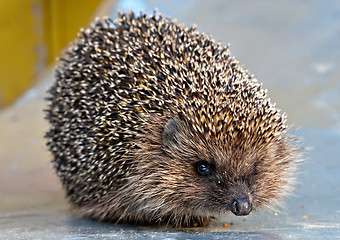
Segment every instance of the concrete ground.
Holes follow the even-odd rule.
[[[44,100],[45,93],[53,80],[52,69],[46,71],[38,85],[29,91],[14,105],[0,112],[0,239],[191,239],[340,239],[340,61],[340,3],[336,1],[225,1],[164,1],[160,3],[153,1],[137,1],[126,0],[110,5],[107,9],[114,16],[117,8],[147,9],[151,12],[156,7],[166,15],[170,15],[188,25],[197,23],[198,29],[213,35],[215,39],[225,44],[231,42],[231,51],[269,90],[269,95],[288,115],[289,123],[294,124],[295,134],[304,138],[303,145],[310,148],[307,153],[305,162],[301,165],[297,188],[294,195],[286,199],[286,209],[279,213],[271,212],[253,213],[247,217],[226,216],[218,221],[212,223],[210,227],[180,230],[162,227],[147,227],[101,223],[79,218],[70,209],[64,197],[64,193],[50,163],[51,156],[47,151],[43,137],[48,126],[43,118]],[[229,223],[229,228],[223,228],[223,223]]]

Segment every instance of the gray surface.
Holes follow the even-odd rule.
[[[77,218],[66,203],[60,184],[51,167],[50,161],[51,157],[47,151],[42,138],[47,126],[41,110],[44,106],[43,93],[52,80],[51,74],[46,75],[44,81],[26,94],[18,103],[0,113],[0,239],[177,239],[320,239],[340,239],[340,79],[340,1],[208,1],[164,1],[160,4],[155,1],[142,1],[137,4],[133,1],[121,1],[112,8],[146,8],[151,9],[158,7],[159,11],[177,18],[179,22],[188,24],[197,23],[199,30],[212,34],[216,40],[221,40],[223,44],[231,43],[231,51],[269,90],[269,95],[288,115],[289,123],[301,128],[294,134],[305,138],[303,145],[311,148],[307,155],[307,159],[301,166],[295,195],[285,199],[286,207],[279,212],[253,213],[247,217],[225,216],[207,228],[180,230],[155,226],[134,226],[99,223],[84,219]],[[223,223],[228,223],[230,228],[223,228]]]

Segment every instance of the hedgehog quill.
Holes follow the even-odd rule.
[[[47,118],[51,126],[46,135],[56,171],[62,182],[69,200],[83,215],[100,221],[129,222],[140,224],[165,223],[178,227],[205,226],[212,219],[231,212],[239,216],[247,215],[253,210],[275,207],[292,189],[299,154],[294,139],[287,133],[286,118],[270,100],[261,84],[232,57],[228,48],[216,43],[210,36],[200,33],[193,27],[182,26],[171,19],[155,13],[149,17],[145,14],[136,15],[132,12],[121,12],[116,20],[97,20],[90,29],[83,31],[66,52],[56,70],[56,80],[49,92]]]

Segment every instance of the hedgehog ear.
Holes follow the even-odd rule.
[[[179,141],[179,120],[175,118],[171,118],[173,119],[168,120],[164,128],[163,135],[163,141],[166,146],[173,150],[176,149]]]

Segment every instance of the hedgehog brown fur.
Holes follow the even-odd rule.
[[[253,209],[275,206],[291,189],[298,156],[294,141],[286,132],[285,117],[267,97],[266,92],[253,76],[243,69],[231,55],[228,48],[215,43],[211,37],[198,32],[194,27],[189,28],[176,24],[174,20],[153,14],[149,19],[144,13],[136,17],[133,12],[126,13],[122,12],[116,21],[108,19],[96,22],[90,29],[83,31],[67,52],[56,71],[56,81],[50,92],[47,114],[51,127],[47,134],[48,146],[54,156],[54,165],[70,200],[84,215],[100,220],[141,223],[166,222],[179,226],[205,225],[210,219],[230,211],[238,215],[247,215]]]

